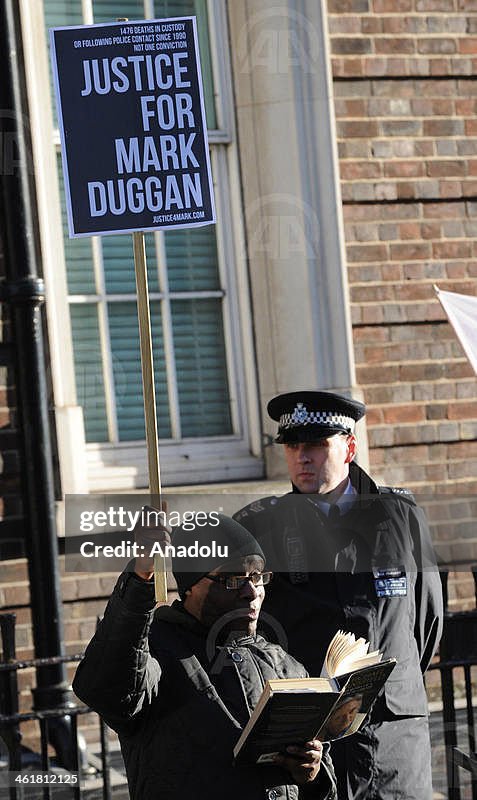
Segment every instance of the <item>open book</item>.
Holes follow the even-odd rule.
[[[354,634],[340,630],[335,635],[331,641],[326,654],[321,675],[324,677],[332,678],[336,676],[344,675],[350,672],[355,671],[363,667],[368,666],[381,662],[383,656],[378,650],[369,652],[369,643],[363,638],[356,639]]]
[[[353,635],[339,631],[330,643],[320,678],[274,679],[267,682],[260,698],[234,749],[235,762],[271,763],[277,753],[284,752],[287,745],[300,744],[315,738],[325,741],[344,737],[356,732],[362,724],[379,692],[396,664],[396,659],[383,660],[379,652],[368,653],[369,645],[363,638],[356,640]]]

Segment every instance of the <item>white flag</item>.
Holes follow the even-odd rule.
[[[474,296],[439,290],[437,286],[434,286],[437,295],[457,335],[474,370],[477,375],[477,297]]]

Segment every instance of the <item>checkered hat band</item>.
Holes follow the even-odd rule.
[[[308,411],[304,409],[295,408],[292,413],[283,414],[280,418],[279,427],[280,431],[313,424],[317,424],[331,427],[335,427],[339,426],[352,431],[354,430],[355,421],[353,418],[343,415],[325,411]]]

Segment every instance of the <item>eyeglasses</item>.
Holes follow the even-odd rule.
[[[223,585],[228,590],[238,590],[244,587],[247,583],[251,582],[256,587],[265,585],[269,583],[273,575],[271,571],[266,572],[254,572],[247,576],[243,575],[212,575],[208,574],[204,576],[210,580]]]

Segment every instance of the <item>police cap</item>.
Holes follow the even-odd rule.
[[[355,423],[365,415],[365,404],[336,393],[320,391],[297,391],[276,396],[268,404],[267,409],[270,417],[279,423],[278,434],[275,441],[279,443],[310,442],[331,436],[338,433],[345,433],[350,434],[354,432]]]

